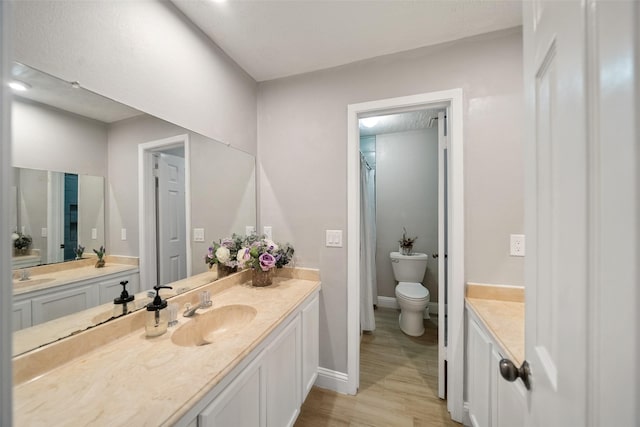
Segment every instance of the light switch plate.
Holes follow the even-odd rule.
[[[122,228],[121,231],[121,240],[125,241],[126,239],[127,241],[127,232],[126,228]]]
[[[525,257],[525,235],[521,234],[510,234],[510,255],[512,256]]]
[[[193,241],[196,242],[204,242],[205,238],[205,232],[204,228],[194,228],[193,231]]]
[[[270,240],[272,240],[272,226],[264,226],[263,228],[263,232],[266,238]]]
[[[48,233],[48,229],[46,228],[41,228],[41,237],[47,237]]]
[[[326,230],[326,247],[341,247],[343,246],[342,241],[342,230]]]
[[[253,226],[245,226],[245,235],[249,236],[253,234],[255,234],[255,227]]]

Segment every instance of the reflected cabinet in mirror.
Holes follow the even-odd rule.
[[[192,283],[206,284],[215,278],[203,260],[211,242],[256,227],[255,158],[230,146],[144,113],[22,64],[13,64],[13,77],[27,89],[16,93],[12,103],[13,199],[11,226],[14,233],[14,331],[14,354],[19,354],[108,320],[117,314],[112,301],[122,293],[122,282],[127,282],[129,293],[138,295],[128,309],[141,309],[148,298],[145,291],[160,283],[166,285],[192,276]],[[107,265],[98,269],[94,250],[105,246]],[[185,289],[180,281],[169,296]],[[84,247],[84,253],[79,257],[77,247]]]

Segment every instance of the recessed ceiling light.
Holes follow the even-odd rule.
[[[11,80],[8,84],[10,88],[16,91],[25,91],[32,87],[27,83],[15,80]]]
[[[361,120],[363,125],[368,128],[372,128],[373,127],[378,123],[379,119],[376,117],[370,117]]]

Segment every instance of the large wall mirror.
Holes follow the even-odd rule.
[[[28,251],[14,251],[14,270],[44,264],[72,261],[78,245],[84,246],[87,253],[104,245],[108,254],[141,259],[141,290],[149,289],[156,283],[169,282],[207,271],[204,257],[211,242],[235,233],[244,234],[248,227],[256,228],[256,208],[255,158],[247,153],[81,88],[79,84],[67,82],[22,64],[14,64],[12,73],[15,80],[23,84],[25,90],[15,91],[12,106],[12,139],[14,178],[12,193],[15,204],[12,208],[12,231],[32,238]],[[173,174],[175,164],[181,164],[184,186],[182,197],[168,203],[145,192],[143,181],[152,179],[164,163]],[[177,223],[183,234],[185,263],[181,268],[167,269],[161,257],[161,230],[166,222]],[[143,158],[151,160],[151,170],[145,171]],[[166,212],[171,212],[172,218],[166,219]]]

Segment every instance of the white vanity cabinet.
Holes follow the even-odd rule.
[[[191,422],[193,415],[188,414],[176,425],[184,425],[204,427],[278,427],[293,426],[306,396],[317,375],[318,363],[318,326],[319,304],[318,291],[310,296],[291,314],[215,388],[193,409],[198,411],[198,407],[203,406],[196,418],[198,423]]]
[[[128,289],[130,293],[138,292],[139,282],[139,274],[137,269],[94,278],[79,280],[72,283],[63,284],[47,288],[19,294],[14,296],[14,330],[35,325],[84,310],[111,301],[121,293],[120,281],[129,280]]]
[[[503,352],[500,347],[472,312],[467,309],[466,384],[466,397],[469,417],[468,424],[475,427],[518,427],[524,425],[526,391],[520,379],[510,383],[503,379],[499,371],[499,362],[503,357]]]

